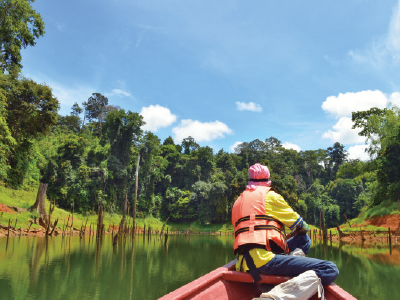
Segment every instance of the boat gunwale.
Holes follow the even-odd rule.
[[[219,280],[224,280],[232,282],[236,282],[253,283],[253,277],[248,273],[235,271],[236,259],[227,264],[214,270],[195,280],[158,299],[161,300],[181,300],[188,299],[199,292],[204,290]],[[324,286],[325,292],[329,293],[338,300],[357,300],[357,299],[334,283]],[[273,284],[279,284],[293,278],[288,276],[265,275],[261,275],[261,281],[258,283]]]

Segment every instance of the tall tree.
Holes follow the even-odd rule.
[[[332,146],[334,147],[328,147],[327,149],[329,154],[331,166],[330,167],[331,174],[330,178],[333,179],[336,177],[336,174],[339,169],[340,166],[345,162],[346,162],[347,154],[348,156],[347,151],[344,150],[344,146],[338,142],[337,142]]]
[[[302,151],[301,150],[300,155],[302,159],[302,164],[300,169],[303,176],[304,181],[306,185],[306,191],[314,181],[320,174],[321,173],[322,167],[318,158],[318,152],[313,150],[305,150],[307,151]]]
[[[78,116],[82,113],[83,109],[81,108],[77,102],[75,102],[72,107],[71,110],[72,110],[71,115],[74,116]]]
[[[201,171],[200,176],[200,180],[206,182],[207,182],[211,181],[211,177],[213,173],[214,169],[214,160],[213,149],[207,146],[205,147],[201,147],[197,150],[193,151],[191,155],[192,156],[197,158],[197,163],[200,168]]]
[[[116,197],[122,201],[122,199],[127,191],[127,185],[129,174],[129,168],[133,169],[132,165],[133,161],[132,149],[138,142],[142,134],[141,126],[144,124],[143,119],[138,113],[134,113],[130,111],[126,112],[122,109],[120,110],[115,110],[110,112],[104,125],[104,134],[102,142],[104,145],[107,141],[110,146],[109,157],[107,161],[108,170],[112,171],[113,177],[110,181],[109,191],[116,195]]]
[[[85,117],[90,121],[91,121],[97,118],[100,129],[100,138],[102,135],[102,128],[104,117],[106,113],[106,108],[108,104],[108,98],[99,93],[93,93],[91,97],[88,98],[88,101],[83,103],[83,104],[85,108]]]
[[[192,151],[198,150],[200,146],[196,142],[194,138],[190,136],[184,139],[183,140],[181,144],[184,149],[184,153],[189,155]]]
[[[147,132],[143,138],[143,142],[140,149],[141,157],[141,166],[139,171],[140,185],[139,205],[145,213],[157,217],[162,205],[160,196],[156,188],[157,183],[164,178],[163,174],[168,164],[167,160],[160,156],[161,153],[160,148],[160,141],[158,137],[151,132]]]
[[[36,39],[44,35],[44,23],[41,17],[41,15],[32,8],[32,4],[36,0],[0,0],[0,64],[3,74],[7,72],[17,74],[22,67],[21,62],[21,49],[30,46],[34,46],[36,43]]]
[[[30,79],[24,78],[12,80],[9,86],[3,87],[6,91],[8,116],[7,117],[8,126],[14,139],[19,140],[26,138],[35,137],[41,134],[46,133],[50,130],[51,126],[56,124],[58,116],[57,111],[59,107],[59,102],[53,95],[50,87],[44,84],[39,84]]]
[[[347,152],[344,150],[344,146],[338,142],[337,142],[332,146],[334,147],[328,147],[329,155],[331,157],[333,164],[339,167],[341,164],[345,162],[347,156]]]
[[[7,124],[11,134],[12,138],[16,141],[16,145],[13,149],[8,161],[11,168],[9,172],[8,181],[15,187],[21,184],[24,178],[26,171],[29,166],[29,155],[34,139],[41,135],[46,134],[50,131],[51,127],[57,123],[59,103],[52,93],[51,88],[44,84],[39,84],[30,79],[23,78],[17,79],[13,78],[7,82],[1,82],[6,85],[0,87],[5,93],[7,100]]]
[[[15,139],[12,137],[6,121],[7,104],[7,100],[5,96],[4,91],[0,89],[0,180],[5,180],[7,176],[7,172],[9,171],[10,167],[8,160],[12,152],[11,152],[15,145]],[[0,75],[0,81],[5,76]]]
[[[362,130],[358,135],[365,136],[371,142],[368,150],[371,156],[376,155],[378,188],[373,197],[374,204],[378,204],[388,199],[400,201],[400,148],[400,108],[396,107],[388,109],[383,109],[373,108],[367,111],[354,112],[351,119],[354,123],[354,128],[361,128]]]

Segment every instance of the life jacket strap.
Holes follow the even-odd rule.
[[[266,215],[255,215],[255,219],[258,220],[265,220],[277,222],[279,224],[283,224],[280,221],[270,216]],[[242,222],[251,220],[250,219],[250,216],[246,216],[239,219],[238,220],[235,224],[235,228],[236,227]]]
[[[254,230],[277,230],[281,235],[285,236],[283,231],[279,228],[275,226],[271,225],[255,225],[254,228]],[[241,233],[249,231],[251,229],[248,227],[244,227],[235,231],[235,238]]]
[[[253,281],[256,283],[262,280],[259,272],[255,265],[253,260],[251,256],[248,251],[243,254],[243,257],[246,261],[247,266],[252,277],[253,277]]]

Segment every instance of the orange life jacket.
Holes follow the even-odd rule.
[[[234,253],[240,253],[240,250],[251,248],[264,248],[271,251],[270,241],[272,241],[283,250],[281,251],[289,254],[289,249],[286,241],[286,237],[283,228],[283,224],[279,221],[267,215],[265,208],[265,196],[270,191],[270,187],[259,186],[254,190],[247,189],[239,196],[234,205],[232,211],[232,222],[235,232]]]

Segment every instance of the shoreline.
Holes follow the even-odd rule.
[[[358,233],[356,234],[349,234],[339,239],[338,235],[332,235],[332,238],[328,235],[326,242],[362,245],[367,246],[385,245],[389,246],[388,234],[380,233],[382,234],[365,234],[361,235]],[[28,231],[26,228],[20,228],[16,229],[11,226],[10,231],[10,237],[41,237],[46,236],[46,229],[42,228]],[[76,228],[65,230],[64,231],[60,228],[54,229],[53,236],[65,235],[64,236],[72,235],[70,236],[83,235],[82,237],[91,236],[96,236],[96,232],[87,228],[82,231]],[[201,232],[183,231],[166,231],[162,234],[175,235],[234,235],[230,233]],[[400,232],[394,230],[391,236],[391,244],[396,245],[400,244]],[[0,238],[4,237],[8,237],[8,229],[1,225],[0,230]],[[324,242],[321,235],[317,234],[315,235],[310,235],[312,241]],[[110,234],[115,235],[118,231],[118,226],[114,226],[111,230],[106,230],[104,234]],[[136,234],[149,234],[148,231],[144,232],[143,228],[137,228],[135,235]],[[160,234],[160,231],[156,230],[152,230],[150,234],[155,235]],[[132,231],[128,230],[124,235],[132,235]]]
[[[46,236],[46,229],[42,227],[39,229],[29,230],[25,228],[20,228],[16,229],[11,226],[10,229],[10,237],[17,237],[40,236],[38,237]],[[174,235],[233,235],[232,233],[218,232],[194,232],[189,230],[181,231],[170,231],[164,230],[162,233],[158,230],[151,230],[150,234],[153,235],[161,234]],[[78,235],[82,234],[84,236],[95,236],[97,232],[93,230],[86,228],[84,230],[80,230],[76,228],[63,230],[57,226],[53,233],[54,236],[65,235]],[[119,229],[119,226],[110,226],[109,230],[105,230],[104,234],[111,234],[113,235],[117,233]],[[8,237],[8,228],[4,226],[0,225],[0,237]],[[149,231],[142,227],[137,227],[135,234],[149,234]],[[121,234],[128,235],[132,235],[132,230],[128,228]]]

